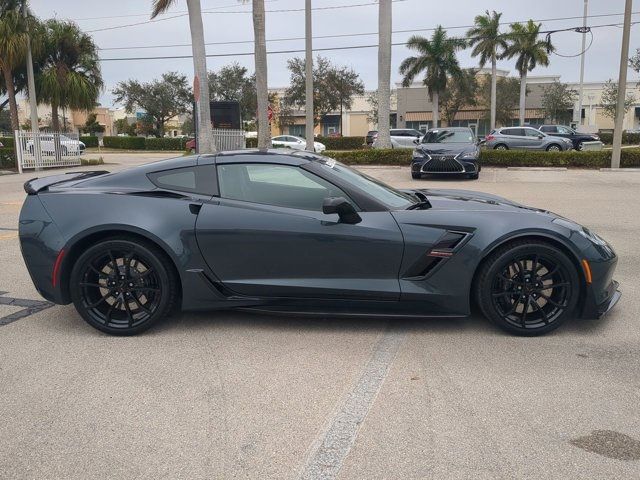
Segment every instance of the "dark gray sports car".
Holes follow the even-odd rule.
[[[21,211],[19,233],[23,256],[36,288],[47,299],[59,304],[73,303],[85,320],[97,329],[113,334],[133,334],[143,331],[177,307],[187,310],[243,308],[262,311],[330,315],[452,317],[467,316],[475,302],[487,318],[510,332],[525,335],[543,334],[559,326],[568,316],[597,317],[608,311],[619,299],[618,284],[611,279],[618,257],[605,241],[582,226],[547,211],[521,205],[493,195],[459,190],[411,190],[399,191],[331,159],[307,152],[243,151],[171,159],[115,173],[83,172],[34,179],[24,184],[28,195]]]

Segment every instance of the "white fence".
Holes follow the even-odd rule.
[[[15,131],[15,150],[19,172],[25,169],[33,169],[53,167],[76,166],[81,165],[81,156],[84,150],[84,146],[79,140],[78,133],[40,132],[36,133],[27,131]]]
[[[220,129],[213,129],[213,134],[215,145],[218,151],[229,151],[243,149],[245,148],[245,132],[242,130]]]

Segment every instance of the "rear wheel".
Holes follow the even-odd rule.
[[[554,246],[540,241],[522,241],[511,243],[497,250],[484,262],[478,275],[475,287],[476,300],[485,316],[501,328],[515,334],[529,336],[544,334],[557,328],[572,314],[578,301],[580,280],[573,264],[563,252]]]
[[[83,318],[92,326],[104,332],[115,335],[132,335],[144,331],[169,313],[175,304],[177,296],[177,281],[169,260],[163,252],[153,245],[136,239],[115,238],[100,242],[87,250],[77,259],[71,273],[70,286],[71,297],[76,308]]]

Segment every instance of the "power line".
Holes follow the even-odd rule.
[[[192,55],[170,55],[166,56],[140,57],[101,58],[100,61],[130,61],[153,60],[192,59]],[[312,49],[314,52],[325,51],[334,51],[360,49],[374,48],[378,48],[379,44],[371,44],[367,45],[361,45],[337,47],[317,48]],[[255,52],[238,52],[234,53],[212,54],[206,54],[206,58],[232,57],[245,56],[253,56]],[[270,55],[279,54],[304,53],[304,49],[291,49],[266,52]],[[568,28],[544,31],[538,33],[548,35],[568,31],[576,31],[576,29],[582,27],[572,27]],[[596,25],[589,27],[590,29],[606,27],[614,27],[620,25],[620,23],[612,24]],[[407,42],[394,42],[391,46],[404,46]]]
[[[181,17],[188,16],[188,13],[182,13],[172,16],[158,19],[113,26],[90,30],[86,30],[86,33],[93,33],[112,30],[125,28],[147,24],[150,24],[173,19]],[[313,8],[312,10],[319,11],[342,9],[352,8],[375,5],[375,3],[361,3],[359,4],[330,6]],[[247,10],[229,11],[211,11],[203,10],[202,14],[250,14],[253,12]],[[304,8],[299,9],[286,9],[266,10],[265,13],[281,13],[304,12]],[[393,3],[406,2],[410,0],[392,0]]]
[[[99,49],[105,51],[112,50],[125,50],[146,49],[163,48],[186,47],[191,47],[191,43],[184,43],[180,44],[150,45],[143,46],[109,47]],[[378,35],[377,31],[375,32],[340,34],[313,36],[313,39],[320,39],[368,36]],[[210,42],[205,43],[205,45],[211,46],[245,44],[252,44],[254,40],[240,40],[236,41]],[[582,19],[582,16],[572,16],[570,17],[560,17],[532,20],[535,22],[546,22]],[[430,28],[394,30],[392,34],[407,33],[425,32],[436,30],[432,27]],[[304,40],[306,37],[288,37],[284,38],[276,38],[267,40],[268,43],[290,41],[297,41]],[[624,15],[621,13],[614,13],[612,14],[605,14],[589,15],[588,18],[598,18]],[[465,29],[473,27],[473,25],[461,25],[455,26],[442,27],[446,30],[461,29]],[[523,22],[524,20],[519,21],[501,22],[501,25],[506,25]],[[632,13],[640,15],[640,11]]]

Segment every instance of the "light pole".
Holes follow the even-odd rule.
[[[312,41],[312,21],[311,0],[305,0],[305,91],[305,124],[306,150],[313,152],[315,148],[314,143],[314,100],[313,95],[314,91],[313,82],[313,64]]]
[[[588,0],[584,0],[583,28],[582,29],[582,43],[580,71],[580,82],[577,115],[574,115],[574,121],[577,121],[578,126],[582,124],[582,116],[583,94],[584,73],[585,59],[587,24],[588,4]]]
[[[625,114],[626,85],[627,77],[629,44],[631,20],[632,0],[625,0],[625,6],[624,21],[619,73],[618,88],[618,93],[615,122],[613,141],[613,147],[611,163],[611,168],[619,168],[620,164],[623,122]]]

